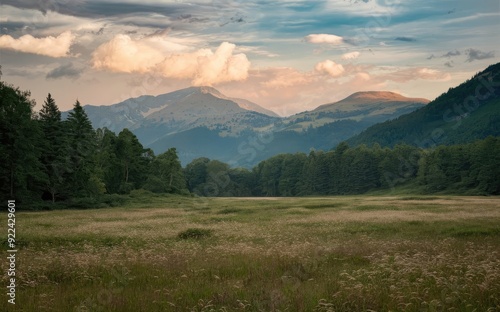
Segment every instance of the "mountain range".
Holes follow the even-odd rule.
[[[425,99],[415,98],[408,98],[392,92],[358,92],[338,102],[324,104],[313,110],[304,112],[288,117],[280,117],[275,113],[247,100],[227,97],[212,87],[192,87],[156,96],[147,95],[128,99],[117,104],[100,106],[84,105],[85,110],[95,128],[105,127],[117,133],[126,127],[133,132],[144,146],[151,148],[158,154],[172,147],[176,147],[181,161],[184,165],[198,157],[206,157],[223,161],[236,166],[251,167],[260,161],[280,153],[308,152],[312,149],[328,150],[370,126],[415,110],[426,105],[429,101]]]
[[[315,109],[286,117],[282,117],[250,101],[228,97],[212,87],[192,87],[156,96],[146,95],[128,99],[117,104],[100,106],[84,105],[85,110],[95,128],[105,127],[117,133],[126,128],[132,131],[144,146],[153,149],[156,155],[176,146],[181,162],[185,165],[196,158],[203,157],[220,160],[234,166],[251,167],[260,161],[281,153],[308,152],[312,150],[330,150],[344,140],[352,146],[377,143],[384,147],[403,143],[424,147],[431,147],[441,144],[467,143],[491,135],[500,136],[500,62],[489,67],[455,88],[451,88],[431,102],[422,98],[409,98],[393,92],[379,91],[357,92],[340,101],[321,105]]]

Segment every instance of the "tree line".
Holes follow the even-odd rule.
[[[466,194],[500,194],[500,138],[493,137],[467,144],[424,149],[404,144],[389,148],[378,145],[350,147],[343,141],[333,150],[291,154],[281,154],[263,161],[250,170],[243,168],[233,168],[222,162],[205,158],[195,159],[183,169],[174,147],[156,156],[150,148],[144,148],[134,134],[126,128],[117,134],[105,128],[94,130],[88,117],[77,99],[66,121],[62,119],[60,111],[53,97],[49,93],[39,113],[33,111],[35,104],[30,98],[30,93],[0,81],[0,156],[0,191],[3,198],[15,199],[29,206],[39,203],[63,203],[69,206],[90,206],[100,203],[109,203],[112,194],[128,194],[132,191],[141,189],[155,193],[195,194],[201,196],[295,196],[359,194],[378,189],[389,189],[406,183],[423,193],[446,192]]]
[[[79,199],[87,199],[86,203],[95,203],[101,201],[106,194],[126,194],[135,189],[143,189],[154,192],[189,194],[181,165],[174,147],[159,155],[155,155],[151,149],[144,148],[133,133],[126,128],[117,135],[106,128],[94,130],[88,117],[78,99],[66,120],[62,120],[61,113],[53,97],[49,93],[39,113],[34,112],[35,101],[30,100],[30,93],[0,81],[0,154],[2,158],[0,165],[0,191],[3,198],[16,199],[20,202],[30,205],[38,202],[64,202],[70,205]]]
[[[205,158],[196,159],[186,166],[185,173],[190,191],[202,196],[292,196],[360,194],[376,190],[390,189],[406,184],[415,191],[426,194],[438,192],[475,195],[500,195],[500,137],[490,137],[473,143],[449,146],[440,146],[430,149],[423,149],[405,144],[400,144],[392,148],[382,148],[378,143],[370,147],[363,145],[352,148],[345,142],[340,143],[333,151],[312,151],[308,154],[301,153],[277,155],[261,162],[251,170],[232,168],[218,161]]]

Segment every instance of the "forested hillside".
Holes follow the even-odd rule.
[[[187,193],[186,182],[174,147],[156,157],[150,149],[144,148],[132,132],[127,129],[122,130],[118,135],[106,129],[94,130],[84,110],[77,100],[68,118],[64,122],[54,99],[49,93],[39,114],[33,111],[34,102],[29,99],[29,92],[25,92],[0,81],[0,133],[2,161],[0,165],[0,173],[1,179],[0,190],[2,197],[14,199],[23,204],[34,204],[42,202],[63,202],[67,205],[78,206],[78,201],[85,205],[94,205],[100,202],[113,201],[105,195],[119,193],[126,194],[132,190],[141,188],[154,192],[179,193]]]
[[[407,144],[399,144],[391,148],[374,144],[371,148],[363,144],[352,148],[345,142],[340,143],[334,150],[278,155],[263,161],[251,169],[234,168],[223,162],[206,158],[197,158],[182,169],[175,147],[156,156],[150,148],[144,148],[135,135],[126,128],[117,134],[105,128],[94,130],[85,111],[77,100],[66,121],[61,119],[61,114],[54,98],[49,93],[39,113],[33,111],[34,104],[29,93],[0,81],[0,151],[2,158],[0,165],[0,192],[3,198],[15,199],[25,207],[37,208],[76,207],[86,208],[113,205],[126,199],[126,195],[136,190],[148,194],[158,193],[193,194],[201,196],[293,196],[359,194],[376,190],[392,190],[400,185],[411,186],[410,192],[419,193],[500,194],[500,137],[491,137],[465,144],[433,147],[425,149]],[[491,107],[491,102],[486,101],[484,107]],[[495,118],[490,109],[490,117]]]
[[[351,145],[378,143],[383,146],[393,146],[399,143],[404,143],[422,147],[429,147],[444,144],[456,144],[472,142],[478,139],[483,139],[490,135],[495,136],[500,136],[500,62],[490,66],[467,81],[443,94],[422,108],[393,120],[377,124],[367,129],[360,134],[348,140]]]

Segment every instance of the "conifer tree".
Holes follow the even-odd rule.
[[[77,100],[72,111],[69,114],[67,121],[70,166],[72,170],[68,183],[70,187],[70,191],[73,196],[89,196],[93,197],[100,188],[96,184],[102,183],[98,177],[96,171],[95,163],[96,159],[96,137],[90,121],[85,111],[78,100]]]
[[[49,193],[52,202],[55,202],[57,196],[64,198],[68,196],[67,177],[71,170],[68,152],[67,129],[61,119],[61,113],[50,93],[49,93],[39,114],[39,120],[41,129],[43,134],[43,138],[40,142],[41,154],[41,160],[45,176],[44,187],[45,192]]]
[[[36,145],[41,136],[38,125],[33,119],[33,109],[35,102],[31,100],[29,91],[22,91],[1,81],[0,82],[0,153],[2,160],[0,163],[0,192],[3,198],[8,198],[28,201],[37,197],[37,184],[42,178],[41,165],[39,161],[39,150]]]

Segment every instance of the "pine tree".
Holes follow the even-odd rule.
[[[75,196],[88,196],[93,197],[100,188],[96,184],[101,184],[100,180],[95,170],[96,154],[96,137],[90,121],[79,101],[77,100],[72,111],[69,114],[67,121],[70,164],[72,171],[68,182],[71,189],[71,193]]]
[[[42,150],[41,159],[45,176],[45,192],[49,193],[52,202],[55,202],[57,196],[64,198],[68,196],[67,180],[67,176],[71,170],[68,151],[67,136],[67,130],[64,124],[61,120],[61,113],[50,93],[49,93],[39,114],[39,120],[43,135],[43,140],[40,141],[40,146]]]
[[[106,128],[96,130],[96,151],[94,161],[95,159],[95,172],[98,179],[104,183],[105,191],[110,194],[119,192],[122,181],[122,170],[120,162],[116,154],[118,139],[114,132],[111,131]]]
[[[143,147],[135,135],[129,130],[126,128],[119,133],[116,146],[116,155],[119,162],[122,176],[120,188],[120,193],[128,193],[133,189],[140,188],[145,181],[147,174],[147,166],[149,162],[147,157],[145,157],[146,150]]]
[[[33,109],[35,102],[29,99],[31,93],[20,90],[0,81],[0,153],[2,160],[0,163],[0,192],[3,198],[8,198],[28,201],[37,197],[37,184],[42,178],[41,165],[39,161],[39,150],[35,144],[42,138],[38,125],[33,119]]]

